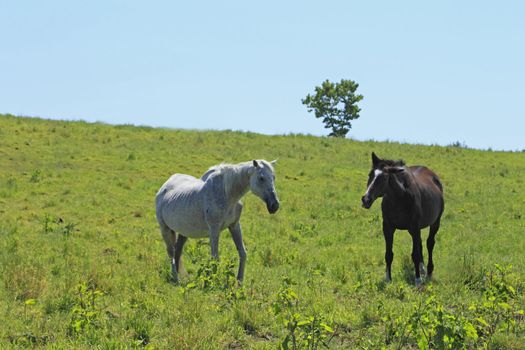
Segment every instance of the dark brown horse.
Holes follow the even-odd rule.
[[[430,278],[434,269],[432,254],[435,242],[435,236],[440,226],[440,221],[444,208],[443,187],[437,175],[429,169],[423,166],[413,166],[407,167],[402,160],[396,161],[380,159],[372,152],[372,168],[370,172],[366,192],[362,199],[363,208],[369,209],[377,197],[383,197],[382,204],[383,230],[386,246],[385,260],[386,264],[386,280],[391,282],[391,266],[393,258],[393,235],[396,229],[408,230],[412,238],[413,245],[412,250],[412,260],[414,264],[417,285],[421,284],[421,274],[425,276],[421,236],[421,229],[431,226],[427,241],[428,259],[427,271]]]

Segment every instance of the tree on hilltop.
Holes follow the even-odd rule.
[[[345,137],[351,128],[351,120],[357,119],[361,110],[356,104],[363,99],[363,96],[355,93],[359,85],[352,80],[347,80],[343,79],[338,83],[332,83],[327,79],[319,86],[315,87],[315,93],[313,96],[309,94],[301,101],[307,108],[308,112],[314,111],[316,118],[322,118],[326,128],[333,130],[328,136],[341,137]]]

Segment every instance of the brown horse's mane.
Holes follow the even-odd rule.
[[[405,166],[405,164],[404,160],[400,159],[401,160],[391,160],[381,159],[379,163],[379,166],[380,168],[389,167]]]

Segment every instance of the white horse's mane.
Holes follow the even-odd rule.
[[[212,173],[219,174],[223,175],[223,182],[225,190],[228,194],[231,191],[233,186],[235,186],[238,181],[239,176],[241,176],[243,172],[245,172],[252,167],[252,161],[236,164],[226,163],[224,162],[214,166],[210,167],[203,176],[203,178],[208,178]],[[274,169],[270,162],[263,160],[256,160],[259,164],[270,169],[273,174]]]

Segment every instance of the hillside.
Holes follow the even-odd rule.
[[[330,348],[416,348],[430,342],[431,346],[521,348],[525,342],[524,298],[525,276],[525,202],[524,189],[525,153],[481,151],[461,148],[368,142],[299,135],[271,136],[229,131],[192,131],[56,121],[0,115],[0,334],[0,348],[26,348],[31,345],[60,349],[123,348],[273,349],[295,336],[299,345],[314,341],[326,342]],[[244,199],[245,206],[241,222],[248,254],[244,286],[237,287],[230,276],[237,268],[237,253],[228,232],[222,232],[220,244],[221,264],[217,267],[209,259],[208,241],[189,240],[182,255],[187,273],[179,287],[171,283],[168,260],[155,218],[154,193],[173,172],[201,175],[211,166],[222,162],[236,163],[257,158],[278,159],[276,186],[282,205],[278,214],[269,215],[263,202],[250,193]],[[394,241],[393,284],[384,284],[384,247],[379,200],[369,211],[361,208],[360,199],[366,188],[371,150],[384,158],[403,159],[409,164],[423,164],[433,169],[444,183],[446,207],[434,252],[435,276],[422,290],[413,286],[410,235],[397,230]]]

